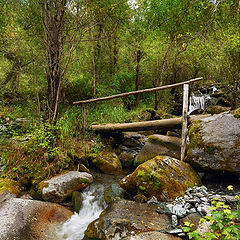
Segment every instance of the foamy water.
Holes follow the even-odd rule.
[[[59,240],[79,240],[83,239],[85,230],[86,230],[88,225],[93,221],[98,218],[103,209],[107,206],[106,205],[103,199],[103,190],[100,185],[95,186],[93,185],[83,191],[82,195],[83,199],[82,206],[78,214],[76,213],[66,222],[65,222],[60,230],[57,234],[59,238]]]

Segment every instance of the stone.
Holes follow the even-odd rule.
[[[196,121],[191,124],[189,130],[190,143],[186,158],[186,161],[190,163],[194,168],[200,171],[204,171],[227,172],[236,174],[240,174],[240,119],[235,117],[230,112],[225,112],[220,114],[216,114],[210,117],[205,118],[200,121]]]
[[[196,230],[199,224],[200,218],[201,220],[201,215],[198,213],[192,213],[188,215],[183,218],[180,219],[179,222],[181,225],[182,226],[184,226],[184,222],[191,222],[189,223],[194,224],[193,228],[191,229]]]
[[[172,227],[175,228],[178,226],[178,220],[177,215],[172,215],[171,218],[172,223]]]
[[[191,168],[189,164],[167,156],[158,156],[146,162],[145,162],[137,167],[134,172],[122,179],[120,183],[120,186],[133,196],[139,194],[143,194],[149,199],[155,196],[158,201],[173,201],[176,197],[183,196],[185,192],[185,190],[196,185],[201,185],[200,179],[197,173]]]
[[[147,141],[143,147],[137,155],[134,161],[134,166],[137,166],[159,155],[171,156],[171,157],[175,158],[180,159],[180,139],[181,138],[164,136],[156,134],[154,135],[149,136]]]
[[[40,183],[40,189],[42,193],[42,196],[45,201],[56,202],[62,202],[75,191],[82,189],[86,187],[91,183],[93,182],[93,178],[91,174],[85,172],[71,171],[57,176],[56,176],[48,180],[45,180]]]
[[[165,230],[170,222],[167,215],[163,214],[160,215],[156,212],[157,206],[153,205],[154,204],[138,203],[133,201],[123,200],[119,200],[114,202],[102,213],[98,219],[89,224],[88,228],[85,232],[85,239],[94,239],[98,240],[103,239],[121,239],[128,236],[134,232],[143,232],[161,231]]]
[[[66,208],[54,203],[49,203],[38,201],[25,199],[15,198],[12,198],[0,203],[0,239],[5,240],[14,240],[12,239],[21,240],[58,240],[57,229],[66,221],[72,216],[72,212]]]
[[[123,199],[125,195],[125,191],[117,184],[112,184],[104,193],[104,199],[107,204],[109,204],[113,202],[114,201],[121,199]]]
[[[133,153],[131,152],[124,151],[120,153],[119,158],[121,162],[122,166],[122,167],[127,168],[132,167],[133,165],[133,164],[135,157]]]
[[[83,202],[82,195],[80,192],[76,191],[75,191],[73,192],[72,193],[72,202],[73,210],[78,213],[79,213],[80,210],[82,206],[82,200]]]
[[[136,235],[127,237],[128,238],[123,238],[126,240],[181,240],[181,238],[173,236],[172,235],[159,232],[155,231],[150,231],[152,232],[146,232],[140,233]]]
[[[187,209],[186,209],[180,205],[167,204],[166,207],[168,209],[167,212],[178,216],[180,218],[184,217],[187,213]]]
[[[102,172],[108,174],[121,174],[122,172],[122,166],[120,161],[116,153],[112,152],[110,151],[112,150],[105,150],[97,154],[95,154],[94,158],[92,161],[93,165],[94,165]]]

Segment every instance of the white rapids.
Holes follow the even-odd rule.
[[[106,206],[106,205],[103,198],[103,190],[100,185],[90,186],[82,192],[83,201],[82,203],[82,207],[79,212],[80,213],[74,213],[74,214],[68,221],[64,223],[61,229],[57,233],[59,240],[79,240],[83,239],[85,230],[86,230],[88,225],[93,221],[98,218],[100,214]]]

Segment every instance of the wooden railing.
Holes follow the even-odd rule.
[[[85,133],[86,125],[86,105],[90,103],[103,101],[107,101],[112,99],[124,97],[132,95],[137,95],[143,93],[155,92],[161,90],[177,87],[183,85],[183,101],[182,122],[182,134],[181,155],[181,160],[183,160],[184,159],[187,145],[186,141],[187,137],[187,122],[188,108],[189,88],[189,84],[199,81],[203,79],[202,77],[198,77],[200,78],[195,78],[190,80],[178,83],[152,88],[141,90],[123,93],[115,95],[104,97],[98,98],[79,101],[73,103],[74,105],[81,104],[82,108],[82,129],[83,133]]]

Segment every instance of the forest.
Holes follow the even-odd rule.
[[[41,193],[43,180],[68,171],[90,172],[88,168],[97,163],[97,158],[110,147],[117,146],[115,136],[102,136],[94,132],[92,124],[125,123],[181,117],[183,93],[182,86],[154,92],[144,93],[106,101],[87,104],[84,109],[74,103],[83,100],[92,99],[179,83],[201,77],[202,80],[190,85],[190,93],[202,89],[218,89],[221,94],[221,107],[232,112],[237,120],[240,114],[240,1],[236,0],[0,0],[0,181],[0,194],[7,189],[18,196],[29,194],[35,199],[42,199]],[[199,140],[199,131],[196,127],[188,134],[210,154],[220,148],[211,145],[205,146]],[[235,170],[225,170],[229,172],[236,171],[239,177],[240,170],[239,155],[240,150],[236,150],[230,159],[236,159]],[[151,142],[165,141],[165,135],[161,139],[149,138]],[[86,131],[83,127],[83,110],[86,111],[85,121]],[[218,108],[203,113],[221,113]],[[238,149],[240,142],[238,134],[234,147]],[[211,238],[198,238],[194,239],[213,239]],[[131,141],[136,138],[131,135]],[[222,239],[236,239],[234,238],[218,238]],[[182,133],[176,131],[178,136]],[[98,166],[102,172],[107,173]],[[171,145],[173,140],[169,140]]]

